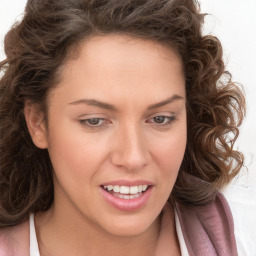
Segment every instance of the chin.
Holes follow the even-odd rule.
[[[150,230],[150,229],[154,229],[155,225],[158,225],[158,218],[146,217],[145,216],[138,218],[139,217],[132,218],[131,216],[127,217],[121,216],[123,217],[117,218],[113,221],[115,222],[109,225],[105,225],[105,230],[115,236],[121,237],[125,237],[138,236]]]

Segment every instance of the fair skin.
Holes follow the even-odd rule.
[[[54,170],[54,203],[47,212],[37,214],[35,218],[37,236],[41,255],[101,255],[103,251],[105,255],[155,255],[161,219],[161,212],[173,188],[184,153],[186,145],[186,128],[185,81],[181,59],[177,53],[171,48],[149,40],[132,38],[120,35],[94,36],[81,44],[81,51],[78,57],[67,62],[62,72],[60,83],[50,93],[48,100],[48,128],[44,123],[43,114],[36,111],[32,104],[27,103],[25,109],[26,119],[31,136],[36,146],[48,149]],[[111,204],[103,195],[108,194],[102,186],[111,184],[132,185],[148,185],[147,191],[138,194],[148,195],[145,200],[134,208],[129,203],[129,199],[117,199],[119,206]],[[172,228],[170,232],[172,239],[173,255],[180,255],[179,247],[176,235],[174,218],[172,215]]]

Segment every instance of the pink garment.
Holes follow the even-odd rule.
[[[0,230],[0,256],[28,256],[29,254],[29,242],[30,238],[29,231],[29,222],[27,221],[23,223],[13,227],[5,228]]]
[[[185,242],[190,256],[237,256],[237,251],[234,233],[234,228],[232,215],[230,209],[226,200],[222,194],[217,193],[215,201],[207,206],[190,206],[178,203],[175,204]],[[27,221],[16,226],[0,230],[0,256],[29,256],[29,222]],[[170,211],[173,211],[168,203],[164,208],[156,256],[168,256],[172,255],[170,243],[171,236],[170,229],[172,215]]]
[[[217,192],[216,198],[214,202],[206,206],[192,206],[176,203],[176,207],[178,214],[185,242],[190,256],[205,256],[203,255],[212,256],[238,256],[234,232],[234,226],[232,214],[228,204],[225,198],[221,193]]]

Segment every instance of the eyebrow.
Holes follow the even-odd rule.
[[[91,106],[95,106],[101,108],[110,110],[114,111],[118,111],[117,110],[113,105],[106,103],[93,99],[83,99],[73,102],[69,103],[70,105],[74,105],[85,104]]]
[[[184,98],[180,96],[175,94],[176,95],[171,96],[173,97],[167,98],[167,99],[155,104],[150,105],[148,108],[148,110],[150,110],[155,109],[160,107],[171,103],[178,100],[184,100]]]
[[[70,105],[74,105],[85,104],[90,106],[94,106],[105,109],[113,111],[117,111],[117,108],[114,106],[110,104],[100,101],[93,99],[80,99],[80,100],[69,103]],[[184,100],[184,98],[180,96],[175,94],[175,95],[160,102],[151,105],[146,109],[150,110],[155,109],[160,107],[171,103],[178,100]]]

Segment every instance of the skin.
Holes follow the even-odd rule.
[[[82,43],[79,56],[75,59],[68,61],[63,69],[60,83],[50,93],[48,101],[48,127],[44,124],[43,113],[39,113],[33,105],[26,103],[25,114],[29,130],[35,145],[41,148],[47,148],[54,168],[55,201],[49,211],[37,214],[35,218],[36,228],[41,255],[101,255],[104,250],[104,255],[154,255],[157,243],[161,218],[160,214],[173,188],[186,147],[186,132],[185,81],[181,58],[173,49],[149,40],[132,38],[121,35],[109,35],[90,38]],[[140,209],[133,211],[122,211],[113,207],[105,200],[100,192],[100,185],[121,179],[126,180],[146,180],[152,182],[153,186],[150,198]],[[180,255],[176,234],[174,219],[172,215],[172,237],[173,255]]]

